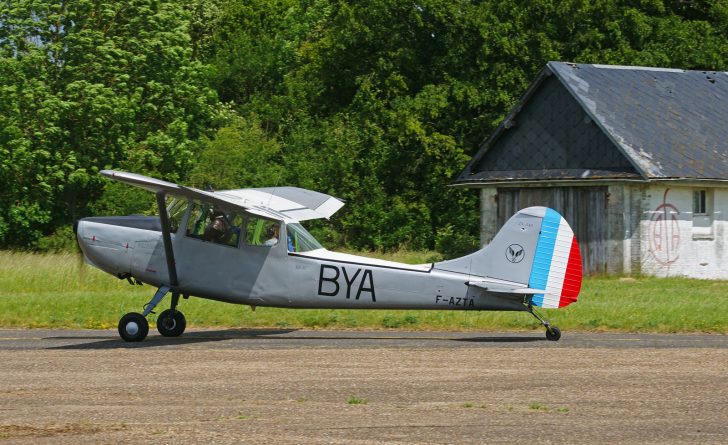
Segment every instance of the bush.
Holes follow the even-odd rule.
[[[37,250],[43,252],[78,252],[78,246],[75,235],[73,232],[72,226],[68,225],[59,228],[52,234],[43,238],[40,238],[37,244]]]
[[[447,224],[446,226],[438,230],[435,238],[436,250],[442,254],[447,259],[457,258],[472,252],[478,249],[479,245],[478,239],[468,233],[457,231],[452,224]]]

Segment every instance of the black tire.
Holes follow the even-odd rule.
[[[546,331],[546,339],[550,341],[557,341],[561,338],[561,333],[560,329],[554,326],[550,326]]]
[[[186,320],[184,315],[182,312],[175,310],[167,309],[160,314],[157,319],[157,329],[162,336],[169,337],[178,337],[183,333],[186,327]]]
[[[133,313],[128,313],[121,318],[118,327],[118,331],[122,339],[128,342],[138,342],[142,341],[148,336],[149,326],[148,322],[144,316],[138,313],[132,312]]]

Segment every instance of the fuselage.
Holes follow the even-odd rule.
[[[281,242],[272,246],[239,244],[235,246],[217,243],[185,235],[184,227],[171,235],[178,284],[174,289],[181,294],[246,305],[298,308],[443,309],[466,310],[524,310],[521,297],[490,292],[468,285],[473,275],[438,269],[437,264],[411,265],[330,251],[322,248],[300,252],[290,251],[289,243]],[[86,218],[78,221],[77,238],[87,260],[96,267],[120,278],[131,278],[158,287],[170,283],[159,217],[128,217]],[[285,223],[280,230],[285,234]]]

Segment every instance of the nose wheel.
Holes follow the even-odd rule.
[[[122,339],[127,342],[138,342],[142,341],[147,337],[149,329],[149,324],[146,318],[169,291],[170,287],[162,286],[157,291],[151,301],[146,305],[142,314],[134,312],[124,315],[120,320],[118,327],[118,331]],[[184,331],[186,327],[186,320],[182,312],[175,310],[179,300],[179,294],[173,291],[172,295],[171,308],[162,312],[157,319],[157,329],[162,336],[169,337],[176,337],[181,335]]]

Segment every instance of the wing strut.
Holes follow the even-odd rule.
[[[165,256],[167,265],[170,285],[173,289],[178,286],[178,282],[175,262],[170,232],[169,220],[166,208],[165,197],[166,193],[163,189],[155,193],[159,209],[160,219],[162,230],[162,235],[165,252]]]

